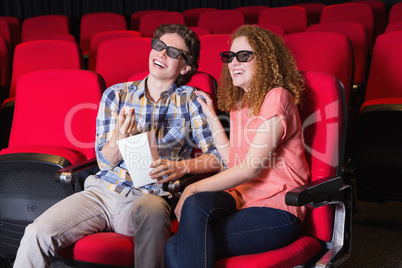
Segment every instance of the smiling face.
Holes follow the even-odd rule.
[[[239,62],[236,57],[231,61],[233,62],[228,63],[228,67],[233,81],[234,86],[241,87],[248,93],[253,73],[255,62],[254,57],[250,56],[248,62]],[[236,53],[241,50],[252,51],[252,49],[248,42],[247,38],[244,36],[240,36],[233,40],[231,47],[231,51]]]
[[[171,84],[175,81],[180,74],[184,74],[188,72],[190,67],[187,64],[182,55],[175,59],[172,58],[167,55],[166,49],[159,51],[152,49],[150,53],[149,62],[149,66],[150,76],[159,79],[166,81],[172,81]],[[164,42],[166,46],[170,46],[176,48],[185,53],[189,50],[188,49],[185,43],[184,39],[175,33],[168,33],[161,36],[160,40]]]

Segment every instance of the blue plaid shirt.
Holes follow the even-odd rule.
[[[193,148],[198,146],[204,153],[217,155],[221,159],[215,147],[210,127],[194,92],[194,88],[187,86],[178,87],[175,83],[166,91],[161,93],[161,96],[157,103],[149,100],[145,90],[146,77],[138,86],[130,82],[117,84],[110,87],[103,94],[97,117],[97,129],[95,150],[100,171],[95,175],[99,178],[109,182],[109,189],[114,190],[118,189],[122,194],[126,194],[133,186],[131,179],[127,179],[127,167],[123,160],[115,164],[109,162],[102,154],[102,149],[109,141],[114,131],[118,115],[123,107],[131,107],[135,109],[135,114],[138,133],[154,131],[158,148],[159,158],[173,160],[191,158]]]

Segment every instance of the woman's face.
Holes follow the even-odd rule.
[[[248,93],[254,69],[255,62],[254,57],[251,53],[246,62],[239,62],[237,58],[238,57],[234,57],[232,61],[228,65],[229,70],[233,81],[234,86],[242,87]],[[248,42],[248,39],[244,36],[235,38],[231,46],[231,51],[236,53],[240,51],[252,51],[252,49]]]

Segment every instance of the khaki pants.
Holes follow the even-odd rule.
[[[170,235],[170,207],[163,198],[152,194],[143,195],[136,190],[131,190],[126,197],[107,189],[107,182],[91,176],[86,179],[84,191],[73,194],[54,205],[37,218],[33,223],[27,226],[14,263],[14,268],[32,268],[49,267],[52,258],[58,249],[68,246],[86,235],[101,231],[113,231],[134,237],[135,247],[134,251],[135,259],[135,267],[143,268],[164,267],[165,265],[163,252],[165,243]]]

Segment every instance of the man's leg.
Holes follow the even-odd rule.
[[[52,258],[57,250],[70,245],[82,237],[89,234],[102,230],[108,229],[109,224],[108,218],[105,214],[115,202],[113,196],[107,194],[114,194],[109,190],[102,187],[90,187],[89,189],[72,195],[60,201],[47,210],[41,215],[31,224],[27,226],[23,237],[20,244],[14,264],[13,268],[26,268],[33,267],[35,268],[48,267],[51,263]],[[96,185],[97,181],[92,181]]]
[[[143,267],[156,268],[165,267],[164,254],[164,246],[170,235],[171,222],[170,221],[170,208],[166,201],[162,198],[152,194],[148,194],[135,199],[130,205],[126,205],[117,217],[114,227],[116,232],[128,235],[133,235],[135,247],[134,249],[135,267]],[[136,192],[133,190],[132,194]]]

